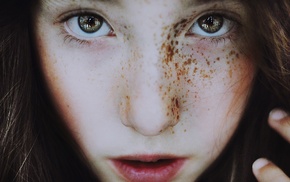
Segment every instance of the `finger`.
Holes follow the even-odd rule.
[[[252,169],[255,176],[259,182],[290,182],[290,180],[284,173],[281,169],[276,166],[271,162],[266,159],[262,158],[260,158],[253,163]]]
[[[279,133],[285,139],[290,143],[290,118],[288,114],[282,110],[280,109],[275,109],[270,112],[268,122],[269,120],[269,125]]]

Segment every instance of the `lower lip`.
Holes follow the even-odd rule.
[[[164,182],[172,180],[181,168],[183,166],[185,159],[165,159],[159,160],[156,162],[143,162],[135,160],[125,160],[122,159],[118,160],[113,160],[114,165],[122,176],[129,181],[139,182],[160,181]]]

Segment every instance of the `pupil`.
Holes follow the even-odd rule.
[[[78,20],[79,26],[81,30],[87,33],[92,33],[96,32],[101,28],[102,24],[103,23],[101,18],[100,17],[90,16],[79,16]]]
[[[208,33],[214,33],[220,30],[223,24],[223,18],[221,16],[217,15],[209,15],[211,16],[206,15],[206,16],[200,18],[198,21],[199,26],[203,29],[202,30]]]
[[[93,27],[95,24],[95,18],[93,17],[89,17],[87,21],[87,24],[91,27]]]
[[[208,17],[205,21],[205,25],[206,24],[210,26],[213,26],[214,24],[214,18],[212,16]]]

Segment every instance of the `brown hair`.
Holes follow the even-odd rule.
[[[46,89],[39,72],[37,58],[32,44],[30,20],[31,0],[9,0],[0,4],[0,93],[0,181],[10,181],[25,182],[40,181],[44,182],[57,181],[98,181],[89,167],[83,154],[59,118],[47,96]],[[290,27],[289,20],[290,4],[289,0],[249,0],[244,2],[251,11],[250,15],[254,23],[249,29],[255,37],[261,53],[257,62],[258,71],[252,93],[238,129],[226,148],[221,155],[207,171],[200,177],[199,181],[255,181],[251,168],[253,161],[260,157],[267,157],[282,168],[290,176],[289,155],[290,145],[270,128],[267,123],[268,112],[273,108],[278,106],[290,112],[290,100],[289,65],[290,57],[289,42]]]
[[[1,3],[0,8],[0,67],[1,73],[0,80],[0,174],[0,181],[7,181],[27,182],[40,181],[44,182],[67,181],[96,181],[94,174],[88,166],[82,154],[67,130],[62,124],[46,96],[46,89],[42,84],[42,80],[35,57],[30,34],[30,19],[29,14],[31,5],[29,1],[9,0]]]

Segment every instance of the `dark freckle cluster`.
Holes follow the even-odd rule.
[[[237,68],[237,64],[235,67],[234,64],[235,66],[234,62],[235,60],[240,58],[240,57],[239,53],[233,50],[231,50],[226,57],[227,58],[227,62],[226,62],[230,67],[228,71],[228,74],[229,78],[232,78],[233,74],[236,70]]]
[[[239,59],[240,56],[239,53],[235,52],[237,51],[231,50],[228,55],[228,57],[232,57],[232,60],[237,59]]]
[[[173,118],[173,122],[175,122],[179,120],[180,118],[180,112],[179,99],[175,96],[176,97],[172,97],[171,100],[171,104],[167,106],[168,112],[167,111],[167,116],[171,116],[169,117]]]
[[[163,78],[169,82],[164,86],[160,86],[160,91],[163,100],[170,100],[170,104],[168,104],[167,109],[167,116],[171,118],[173,122],[177,122],[180,118],[180,110],[181,104],[185,104],[188,96],[189,91],[188,89],[187,93],[181,94],[183,92],[182,83],[192,84],[192,79],[187,75],[191,75],[190,70],[192,69],[191,64],[197,64],[195,59],[188,58],[180,53],[180,50],[183,46],[179,44],[178,35],[179,31],[185,27],[188,21],[189,20],[183,19],[172,27],[171,29],[167,27],[164,28],[164,32],[168,32],[168,34],[162,32],[162,37],[164,37],[164,41],[161,47],[160,51],[160,55],[163,55],[162,64],[162,69],[164,73]]]
[[[233,50],[232,49],[229,53],[229,56],[232,56],[236,54],[237,53]]]
[[[160,87],[160,93],[165,103],[166,101],[167,116],[172,118],[172,120],[178,121],[180,118],[180,110],[186,110],[185,106],[188,101],[189,97],[199,99],[197,93],[193,93],[192,88],[198,87],[197,81],[201,80],[203,81],[202,86],[207,86],[212,84],[213,79],[218,72],[216,68],[221,67],[214,64],[228,64],[228,75],[225,77],[232,77],[235,73],[235,64],[233,64],[234,59],[239,59],[240,55],[235,49],[225,49],[219,50],[223,55],[219,57],[212,57],[216,51],[216,49],[209,53],[207,47],[197,47],[178,41],[180,30],[184,29],[190,20],[186,19],[182,19],[181,21],[171,26],[164,27],[164,31],[162,34],[163,42],[160,48],[159,53],[162,57],[161,63],[162,77],[164,81]]]

